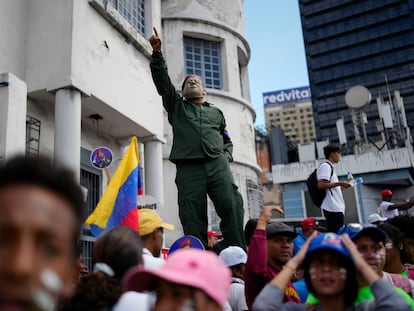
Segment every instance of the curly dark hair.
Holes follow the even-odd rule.
[[[399,250],[401,261],[403,263],[407,263],[408,258],[406,250],[407,248],[406,238],[404,234],[396,227],[391,224],[387,223],[385,224],[381,224],[377,226],[382,229],[386,234],[389,239],[392,240],[393,245]]]
[[[122,287],[120,282],[115,278],[113,278],[102,272],[97,272],[84,277],[80,281],[75,288],[73,295],[60,309],[62,311],[71,311],[75,310],[80,311],[101,311],[106,309],[104,308],[110,308],[115,305],[122,293]]]
[[[413,231],[414,225],[414,216],[408,215],[399,215],[389,220],[387,223],[392,225],[398,228],[406,237],[410,239],[414,239],[414,229]]]

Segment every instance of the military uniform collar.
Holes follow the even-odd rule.
[[[205,101],[200,105],[205,106],[212,106],[214,105],[206,101]],[[192,104],[197,105],[197,104],[193,102],[189,99],[185,99],[186,101]]]

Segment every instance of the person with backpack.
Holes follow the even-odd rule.
[[[327,221],[327,231],[337,233],[339,229],[343,226],[344,222],[345,205],[341,189],[342,190],[351,187],[350,183],[342,181],[339,181],[336,171],[335,163],[336,165],[341,158],[341,154],[339,145],[334,144],[330,144],[324,147],[324,153],[326,160],[320,164],[316,172],[318,189],[325,190],[326,194],[320,206],[323,210],[323,214]]]

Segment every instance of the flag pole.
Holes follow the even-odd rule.
[[[107,185],[109,185],[111,178],[111,176],[108,168],[104,168],[103,171],[104,169],[104,173],[107,179]]]

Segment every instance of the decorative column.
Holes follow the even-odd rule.
[[[6,160],[15,155],[25,153],[26,129],[27,94],[27,84],[11,73],[2,73],[0,76],[0,160]]]
[[[147,140],[143,139],[140,141],[144,143],[144,150],[145,172],[145,184],[146,194],[150,195],[156,198],[159,203],[164,207],[164,198],[163,175],[162,146],[162,141],[155,137]]]
[[[55,106],[55,125],[54,148],[54,160],[57,165],[66,167],[73,170],[76,178],[79,182],[80,176],[80,157],[81,135],[81,91],[74,89],[63,88],[56,91]]]

